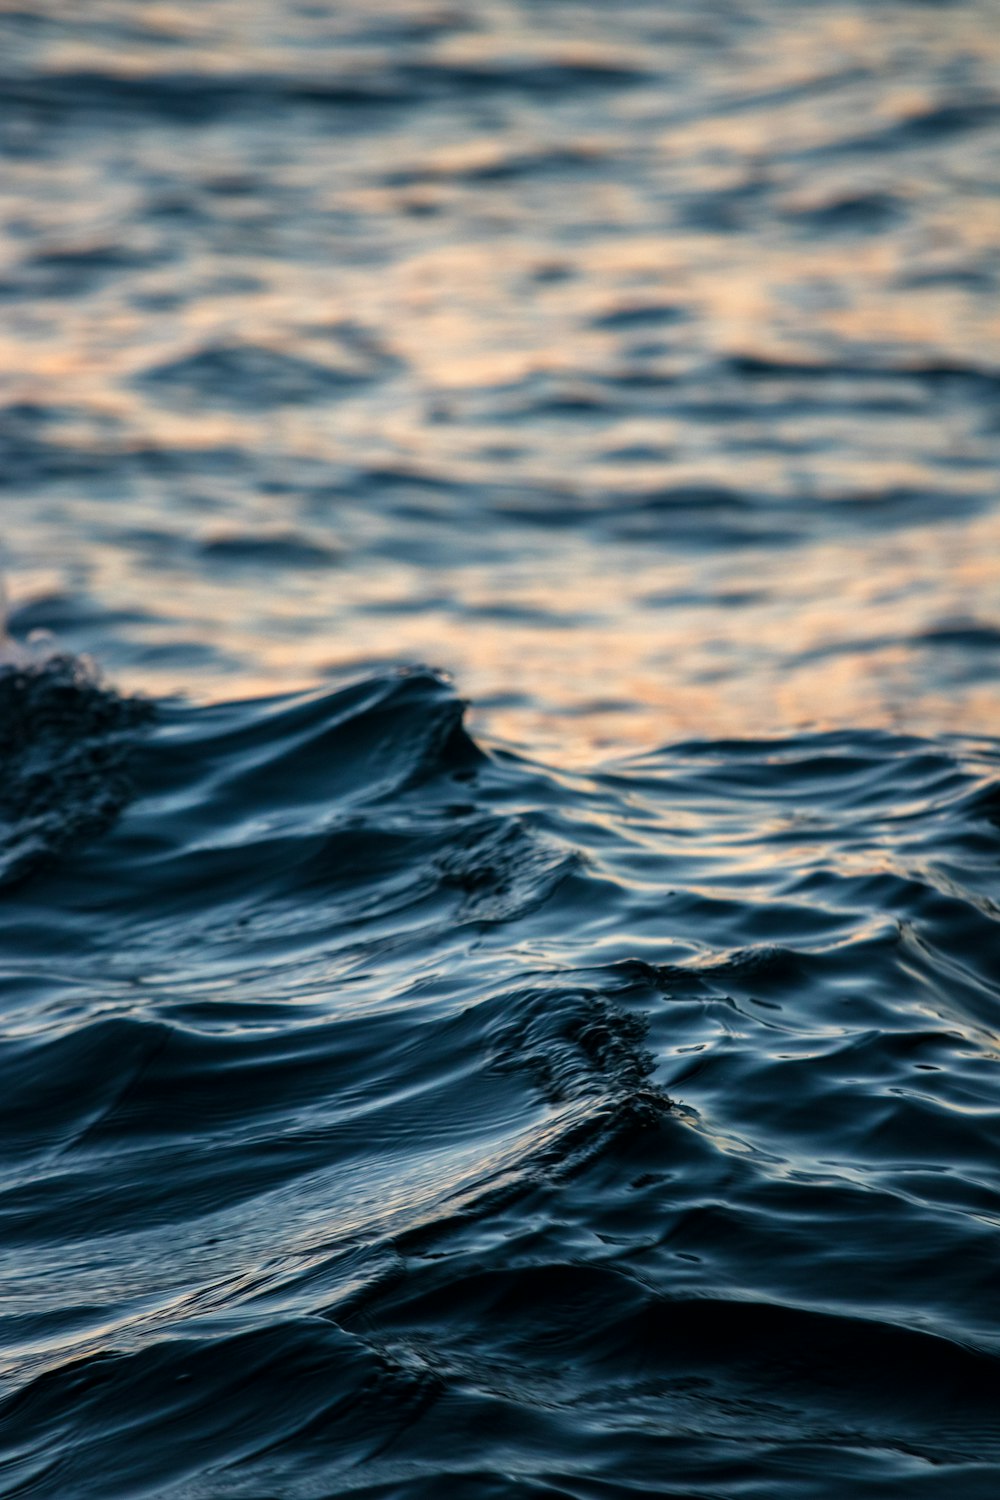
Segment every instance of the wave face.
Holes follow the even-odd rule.
[[[1000,850],[1000,33],[996,0],[91,0],[0,0],[0,566],[11,593],[0,663],[0,1500],[849,1500],[997,1500],[1000,1490],[998,854]]]
[[[593,1496],[993,1496],[1000,1471],[1000,1351],[992,1296],[1000,1209],[998,1068],[1000,755],[994,743],[852,733],[680,745],[583,778],[475,744],[450,686],[430,671],[379,673],[338,689],[204,707],[123,700],[67,661],[5,670],[4,848],[18,877],[3,889],[0,1241],[4,1280],[0,1493],[54,1497]],[[52,770],[42,811],[23,737]]]

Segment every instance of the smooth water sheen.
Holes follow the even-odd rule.
[[[311,0],[91,0],[85,7],[0,1],[0,498],[10,638],[0,657],[0,1495],[45,1500],[618,1500],[996,1499],[1000,1486],[1000,184],[1000,28],[994,1],[678,0],[481,0]]]
[[[690,742],[589,777],[560,775],[471,741],[452,690],[428,672],[374,676],[346,689],[220,707],[143,709],[99,689],[68,661],[0,677],[6,728],[4,963],[2,1262],[7,1289],[0,1441],[4,1493],[21,1496],[619,1495],[994,1495],[1000,1468],[1000,1347],[996,1319],[1000,913],[990,897],[1000,845],[1000,754],[995,746],[856,732],[779,741]],[[111,832],[92,838],[128,789],[133,799]]]

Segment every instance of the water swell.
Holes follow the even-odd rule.
[[[1000,1219],[997,650],[997,34],[988,0],[843,8],[827,0],[467,6],[398,0],[377,15],[355,3],[9,7],[0,19],[0,149],[5,165],[0,284],[9,359],[0,410],[4,569],[13,582],[0,697],[0,1495],[328,1500],[332,1496],[693,1500],[994,1499],[998,1491],[996,1237]]]
[[[132,793],[127,764],[138,735],[153,717],[152,704],[123,697],[102,687],[91,670],[73,658],[57,657],[42,662],[0,665],[0,820],[0,887],[25,879],[65,849],[110,827]]]
[[[19,1306],[4,1318],[6,1399],[0,1411],[4,1482],[12,1494],[321,1495],[344,1485],[372,1494],[595,1492],[593,1476],[608,1467],[642,1488],[668,1463],[686,1495],[723,1495],[750,1470],[776,1494],[839,1494],[846,1475],[865,1494],[906,1471],[931,1494],[987,1494],[1000,1452],[995,1412],[1000,1350],[988,1311],[1000,1122],[993,1098],[996,914],[984,887],[997,858],[995,749],[850,733],[771,742],[694,742],[574,779],[475,744],[448,683],[428,671],[394,673],[304,695],[199,708],[124,700],[65,658],[5,674],[9,711],[2,745],[15,884],[5,886],[3,927],[16,960],[2,978],[12,1008],[0,1047],[5,1155],[0,1194],[6,1269],[19,1257]],[[760,935],[760,902],[786,904],[782,940]],[[29,839],[44,840],[45,864],[22,863]],[[516,1432],[518,1474],[502,1478]]]

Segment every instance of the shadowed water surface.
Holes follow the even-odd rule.
[[[2,1119],[3,1403],[0,1408],[0,1482],[8,1494],[222,1496],[655,1494],[832,1496],[851,1493],[993,1494],[1000,1465],[1000,1348],[992,1300],[1000,1203],[995,889],[1000,772],[994,744],[854,732],[755,742],[692,742],[587,776],[566,776],[472,742],[451,688],[427,671],[369,677],[342,689],[218,707],[136,706],[57,660],[0,677],[12,742],[35,748],[8,756]],[[39,754],[50,771],[42,806],[33,779]],[[95,818],[119,818],[95,843]]]
[[[50,1500],[326,1500],[330,1496],[832,1500],[853,1496],[994,1500],[1000,1480],[998,973],[1000,461],[1000,32],[991,0],[950,3],[464,4],[121,3],[26,7],[0,2],[0,501],[10,606],[0,692],[0,1494]]]

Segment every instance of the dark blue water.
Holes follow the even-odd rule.
[[[770,741],[688,742],[588,777],[561,775],[470,739],[453,689],[427,671],[369,677],[341,690],[203,708],[122,700],[62,660],[4,675],[3,1138],[4,1401],[0,1413],[3,1492],[31,1496],[621,1495],[995,1495],[1000,1469],[1000,1347],[995,1306],[1000,1108],[998,1096],[1000,752],[995,744],[856,732]]]
[[[846,1500],[994,1500],[1000,1490],[1000,202],[1000,33],[994,1],[506,3],[96,0],[86,7],[0,6],[0,498],[7,637],[0,645],[0,1495],[35,1500],[440,1500]]]

